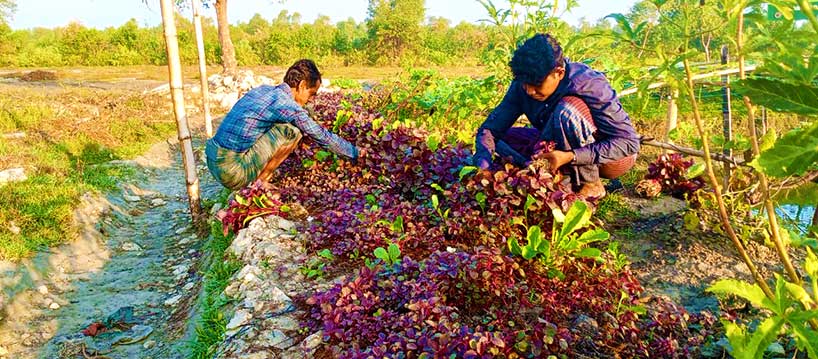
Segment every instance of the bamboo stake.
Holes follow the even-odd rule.
[[[740,69],[727,69],[707,73],[692,75],[694,81],[712,77],[722,76],[734,74],[738,73]],[[634,94],[639,91],[638,87],[634,87],[623,90],[619,92],[619,96],[624,96]],[[665,82],[662,81],[658,82],[649,84],[646,90],[649,90],[663,87],[668,84]],[[756,69],[755,65],[745,66],[745,71],[752,71]]]
[[[648,137],[643,137],[640,144],[644,145],[656,147],[671,151],[704,158],[706,155],[704,151],[681,146],[671,143],[657,141]],[[742,160],[719,153],[710,153],[710,157],[711,159],[735,166],[749,166],[746,161]]]
[[[770,226],[771,237],[777,253],[783,264],[788,276],[792,282],[801,285],[801,280],[794,267],[790,259],[785,245],[780,237],[779,226],[774,206],[770,197],[770,193],[768,180],[766,176],[763,172],[759,171],[757,173],[759,179],[761,192],[764,198],[764,204],[767,214]],[[759,145],[754,113],[754,107],[749,97],[743,95],[743,101],[748,110],[748,123],[752,146],[753,156],[757,157],[760,153]],[[743,26],[744,16],[743,12],[739,12],[738,17],[738,24],[736,43],[738,55],[739,76],[742,80],[746,78],[746,74],[744,66],[743,43]]]
[[[197,45],[199,62],[199,69],[201,84],[202,106],[205,118],[205,124],[207,139],[213,136],[212,118],[210,113],[209,98],[209,87],[207,77],[206,60],[204,48],[203,33],[200,14],[201,8],[201,0],[191,0],[193,11],[193,20]]]
[[[690,69],[689,61],[685,58],[683,62],[687,79],[687,88],[691,103],[698,133],[702,140],[705,157],[706,170],[710,183],[714,190],[716,200],[718,204],[720,218],[725,231],[728,235],[745,263],[748,267],[755,281],[769,299],[775,298],[775,296],[770,288],[759,272],[731,225],[718,180],[715,175],[711,158],[711,154],[709,146],[709,140],[703,124],[694,91],[693,75]]]
[[[672,142],[670,139],[670,133],[677,128],[678,122],[678,109],[677,102],[679,94],[679,89],[672,89],[668,99],[668,106],[666,128],[665,137],[665,141],[672,144]]]
[[[730,86],[730,79],[729,75],[722,75],[722,105],[723,127],[723,136],[726,141],[733,141],[733,136],[732,97]],[[732,175],[732,168],[729,164],[725,164],[724,171],[725,171],[724,182],[725,189],[729,187],[730,179]],[[723,45],[721,49],[721,64],[726,65],[729,60],[729,53],[727,45]],[[733,153],[731,149],[725,148],[724,147],[723,152],[725,156],[732,157]]]
[[[191,136],[186,116],[182,89],[183,85],[177,37],[172,0],[160,0],[168,63],[170,87],[177,127],[178,138],[182,155],[191,219],[195,225],[199,225],[202,220],[199,187],[199,181],[197,177],[195,160],[192,147]]]

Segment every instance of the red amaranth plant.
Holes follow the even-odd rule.
[[[242,189],[230,200],[226,209],[221,210],[217,213],[217,217],[222,223],[224,235],[228,235],[229,231],[236,233],[247,225],[252,219],[264,216],[273,215],[281,216],[287,211],[287,207],[280,201],[280,195],[269,188],[259,183],[254,183],[249,186]]]
[[[661,185],[663,191],[668,193],[675,197],[683,199],[704,186],[704,180],[699,176],[692,178],[687,178],[688,169],[694,164],[694,160],[685,160],[681,154],[676,153],[660,155],[657,160],[648,165],[648,172],[644,179],[650,179],[658,181]]]

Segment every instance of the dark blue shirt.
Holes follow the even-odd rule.
[[[633,127],[628,115],[622,107],[618,97],[603,74],[582,63],[566,61],[566,73],[554,93],[542,102],[535,100],[527,94],[521,82],[513,80],[502,102],[494,109],[477,131],[474,160],[474,164],[490,163],[496,145],[499,153],[503,143],[495,144],[495,139],[501,139],[523,113],[534,127],[542,131],[549,120],[557,103],[565,96],[575,96],[581,98],[588,106],[598,131],[595,135],[597,141],[584,147],[573,149],[575,157],[572,163],[577,165],[594,164],[602,164],[614,161],[638,152],[640,148],[639,136]]]

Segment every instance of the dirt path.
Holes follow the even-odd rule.
[[[181,167],[176,146],[158,145],[134,163],[145,175],[145,179],[124,187],[122,193],[101,198],[86,196],[76,216],[82,234],[79,240],[51,250],[21,264],[0,263],[1,284],[6,301],[3,316],[0,320],[0,358],[69,358],[82,357],[82,349],[98,348],[108,358],[184,358],[186,340],[183,336],[191,302],[198,292],[201,275],[195,270],[201,242],[190,226]],[[93,340],[80,332],[90,324],[103,321],[121,308],[132,308],[133,315],[128,326],[138,324],[127,332],[132,338],[112,338]],[[203,193],[205,199],[219,188],[200,167]],[[118,339],[126,342],[136,340],[133,344],[107,346]]]

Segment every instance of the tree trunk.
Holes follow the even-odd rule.
[[[203,34],[200,14],[201,8],[201,0],[192,0],[193,15],[195,32],[198,51],[200,80],[201,84],[202,106],[205,119],[205,124],[207,139],[213,136],[212,120],[209,105],[209,91],[206,66],[206,60],[204,48]]]
[[[237,64],[234,47],[230,35],[229,24],[227,16],[227,0],[216,0],[215,5],[217,16],[218,35],[220,44],[222,51],[222,57],[223,73],[230,74],[234,74],[237,69]]]
[[[185,111],[182,76],[178,45],[177,34],[174,17],[174,7],[173,0],[160,0],[166,46],[171,93],[176,121],[178,137],[182,154],[189,205],[192,221],[197,227],[201,225],[203,219],[200,200],[199,186],[192,146],[190,132]]]

